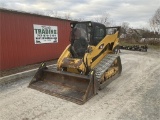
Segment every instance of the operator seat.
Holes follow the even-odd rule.
[[[83,58],[84,55],[86,51],[88,46],[88,42],[86,40],[81,34],[81,30],[77,28],[75,28],[74,33],[74,37],[75,35],[74,39],[75,38],[72,46],[71,47],[73,54],[73,56],[79,58]]]

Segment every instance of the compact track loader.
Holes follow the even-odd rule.
[[[74,102],[78,104],[83,104],[92,97],[97,94],[98,90],[102,89],[111,82],[115,79],[121,74],[122,68],[120,56],[117,54],[119,38],[120,27],[106,27],[102,24],[89,21],[84,22],[72,22],[71,25],[72,30],[71,32],[70,43],[63,52],[59,58],[57,62],[57,69],[53,68],[51,69],[47,68],[45,63],[42,63],[37,72],[31,81],[29,87],[51,95],[55,96]]]

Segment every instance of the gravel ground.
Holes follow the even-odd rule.
[[[128,51],[122,50],[121,56],[123,69],[121,76],[110,84],[104,89],[100,91],[99,90],[97,95],[83,105],[78,105],[74,103],[52,96],[45,94],[27,87],[32,77],[32,76],[0,87],[0,120],[120,120],[118,119],[127,120],[160,120],[160,51],[147,50],[149,52],[138,52]]]

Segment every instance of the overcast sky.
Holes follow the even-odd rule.
[[[92,20],[96,17],[94,16],[99,16],[109,12],[110,17],[110,20],[113,20],[116,25],[120,25],[123,22],[129,22],[130,26],[131,27],[138,28],[147,27],[149,19],[153,16],[155,12],[160,6],[160,0],[0,0],[0,7],[1,7],[18,10],[22,11],[33,12],[37,11],[38,12],[44,12],[55,11],[62,16],[63,15],[67,13],[68,14],[69,13],[72,19],[79,19],[79,18],[87,20]]]

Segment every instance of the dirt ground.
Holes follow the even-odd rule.
[[[120,54],[123,68],[121,76],[110,84],[104,89],[100,91],[99,90],[97,95],[83,105],[78,105],[74,103],[52,96],[45,94],[27,87],[32,77],[32,76],[0,87],[0,119],[3,120],[159,120],[160,118],[160,50],[150,50],[149,48],[148,52],[128,51],[123,50]]]

